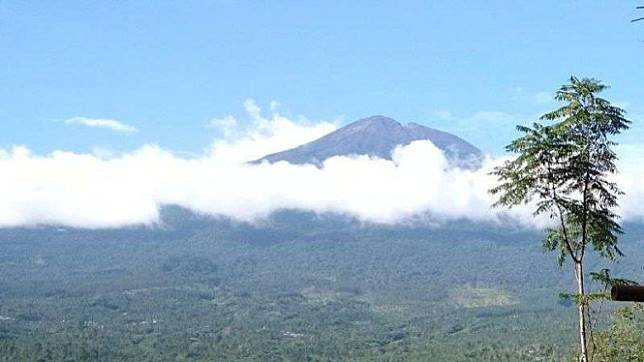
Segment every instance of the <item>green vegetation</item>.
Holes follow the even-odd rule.
[[[364,224],[344,217],[284,211],[257,225],[238,224],[224,219],[204,219],[176,208],[165,209],[163,226],[94,231],[48,227],[0,230],[0,361],[180,361],[327,361],[346,360],[369,361],[517,361],[560,360],[573,353],[575,306],[558,298],[557,293],[574,280],[549,261],[537,243],[539,233],[501,225],[454,221],[432,227],[417,225],[390,227]],[[644,279],[641,263],[644,258],[644,227],[627,224],[623,250],[627,254],[616,271],[635,280]],[[587,260],[594,270],[604,265],[597,258]]]
[[[540,119],[553,123],[546,125],[535,123],[533,127],[517,126],[523,135],[508,145],[507,151],[519,154],[516,158],[495,169],[494,174],[499,177],[500,185],[492,189],[491,193],[500,195],[496,205],[510,207],[535,201],[534,215],[545,214],[557,222],[557,226],[547,230],[547,236],[543,242],[545,249],[559,252],[559,265],[568,259],[574,266],[574,272],[577,286],[574,298],[578,306],[578,315],[580,346],[580,362],[590,362],[588,351],[590,320],[589,303],[595,298],[589,293],[585,279],[585,256],[591,248],[600,256],[613,260],[623,254],[617,246],[618,236],[622,231],[614,211],[620,191],[616,183],[609,181],[609,177],[617,171],[615,164],[617,156],[611,148],[616,144],[612,138],[628,128],[629,121],[624,118],[624,111],[598,96],[606,87],[596,80],[571,77],[569,83],[562,86],[554,98],[566,105],[544,115]]]
[[[640,362],[644,361],[644,306],[640,305],[620,309],[615,314],[616,319],[611,327],[601,332],[594,338],[591,350],[591,356],[594,361],[611,361]]]
[[[467,308],[474,308],[496,306],[505,306],[517,304],[516,299],[504,291],[493,288],[473,287],[469,285],[464,285],[453,289],[449,291],[449,297],[458,305]]]

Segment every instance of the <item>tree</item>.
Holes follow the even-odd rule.
[[[523,204],[534,205],[534,215],[546,214],[552,219],[555,226],[546,229],[546,236],[543,242],[547,250],[558,251],[560,266],[568,260],[572,263],[577,286],[575,297],[578,307],[578,317],[581,361],[588,362],[588,312],[589,296],[586,292],[584,277],[584,258],[589,248],[612,261],[622,254],[617,246],[618,236],[622,231],[613,209],[617,206],[618,196],[622,194],[617,185],[609,180],[609,176],[617,171],[615,164],[617,157],[612,148],[616,143],[611,138],[628,128],[629,121],[624,117],[625,111],[596,95],[608,87],[593,79],[580,79],[573,77],[556,92],[555,100],[566,103],[561,107],[544,115],[539,118],[549,124],[534,123],[532,127],[516,126],[523,135],[506,147],[506,151],[518,154],[516,158],[496,168],[492,174],[498,177],[499,184],[489,191],[498,197],[495,206],[511,207]]]

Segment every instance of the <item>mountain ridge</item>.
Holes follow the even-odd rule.
[[[321,168],[323,161],[333,156],[366,155],[391,160],[391,154],[396,146],[404,146],[414,141],[421,140],[429,140],[443,152],[451,165],[463,168],[478,168],[482,162],[483,156],[482,152],[477,148],[463,139],[452,134],[412,122],[404,125],[392,118],[380,115],[373,115],[353,122],[315,140],[290,149],[270,154],[251,162],[253,163],[286,161],[293,164],[313,164]]]

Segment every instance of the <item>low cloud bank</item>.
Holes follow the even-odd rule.
[[[275,210],[291,208],[322,212],[337,212],[351,215],[366,221],[381,223],[398,223],[420,215],[430,214],[439,219],[460,218],[493,221],[508,215],[524,225],[541,226],[546,220],[533,218],[527,207],[507,211],[489,208],[494,199],[486,191],[496,183],[489,172],[504,159],[488,157],[480,170],[466,170],[449,167],[443,153],[428,141],[417,141],[393,151],[393,160],[372,159],[366,156],[336,157],[327,160],[321,169],[308,165],[292,165],[285,162],[252,165],[245,162],[316,138],[334,129],[334,123],[292,121],[275,113],[270,119],[263,119],[254,108],[250,107],[257,115],[252,128],[227,132],[236,133],[235,137],[214,142],[212,148],[201,157],[191,158],[180,157],[155,145],[146,145],[133,152],[106,158],[97,155],[57,151],[47,155],[35,155],[25,147],[14,147],[0,152],[0,227],[48,224],[93,228],[114,227],[137,224],[153,224],[159,222],[159,208],[164,205],[178,205],[200,213],[226,216],[239,220],[252,221],[265,217]],[[639,218],[644,214],[644,170],[635,161],[616,178],[627,194],[622,200],[620,211],[626,219]],[[226,126],[236,126],[237,122],[229,121]]]
[[[322,169],[307,165],[293,165],[285,163],[251,165],[244,163],[232,163],[218,156],[220,150],[216,148],[209,154],[199,158],[182,158],[158,147],[147,145],[134,152],[107,159],[93,155],[57,151],[45,156],[31,154],[27,148],[18,147],[0,153],[0,173],[11,176],[0,179],[0,225],[60,224],[81,227],[115,227],[124,225],[157,222],[161,205],[177,205],[202,213],[228,216],[240,220],[253,221],[281,208],[292,208],[324,212],[346,213],[367,221],[386,223],[398,222],[412,216],[428,212],[441,217],[467,217],[475,219],[491,219],[497,212],[489,209],[490,199],[486,191],[494,182],[487,174],[494,161],[488,161],[483,169],[476,171],[449,169],[442,153],[428,141],[418,141],[394,151],[393,160],[372,159],[366,156],[336,157],[327,160]]]

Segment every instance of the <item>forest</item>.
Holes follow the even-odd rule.
[[[423,361],[427,360],[538,361],[563,360],[575,355],[575,303],[557,297],[573,285],[571,274],[556,265],[539,244],[540,232],[502,223],[477,223],[465,220],[444,220],[393,226],[368,224],[345,216],[286,210],[253,224],[197,215],[177,207],[165,207],[162,224],[118,229],[90,230],[48,226],[0,230],[0,361],[163,361],[172,360],[283,361]],[[597,340],[608,361],[619,360],[619,355],[643,356],[644,310],[607,301],[597,322]],[[622,247],[626,256],[610,268],[631,279],[644,280],[644,224],[626,224]],[[605,260],[591,259],[588,264],[595,271],[607,266]]]

